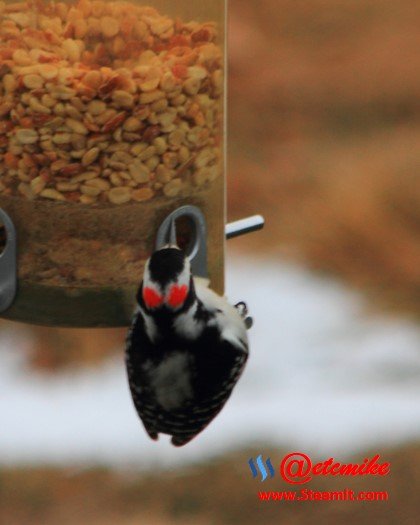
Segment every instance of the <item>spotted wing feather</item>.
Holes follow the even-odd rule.
[[[141,314],[137,313],[134,318],[126,340],[126,366],[131,394],[134,405],[149,437],[154,440],[158,440],[158,433],[156,429],[156,424],[159,412],[157,405],[153,400],[153,394],[150,387],[142,355],[141,349],[150,345],[150,341],[144,328],[144,321]]]
[[[218,355],[204,358],[198,356],[196,363],[195,391],[196,395],[194,403],[186,406],[183,411],[182,416],[185,422],[184,426],[174,425],[172,429],[172,443],[176,446],[182,446],[186,444],[207,427],[223,408],[230,396],[244,369],[248,356],[246,352],[225,341],[218,346]]]

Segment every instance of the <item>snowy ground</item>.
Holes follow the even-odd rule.
[[[0,464],[39,463],[87,464],[102,463],[116,466],[161,467],[183,464],[258,443],[262,451],[271,444],[311,453],[344,455],[362,448],[372,447],[379,452],[379,447],[420,437],[420,330],[407,321],[382,317],[367,317],[361,297],[333,281],[317,277],[307,271],[276,263],[245,263],[234,258],[227,267],[228,294],[233,301],[246,299],[256,322],[250,334],[252,355],[245,373],[230,401],[220,415],[201,436],[183,449],[173,449],[164,435],[157,444],[147,438],[134,412],[129,395],[121,356],[95,369],[49,377],[29,371],[25,365],[25,348],[29,347],[24,329],[19,333],[2,333],[0,340]]]

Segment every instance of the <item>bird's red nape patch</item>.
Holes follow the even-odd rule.
[[[147,287],[143,289],[143,298],[144,302],[148,308],[152,308],[150,309],[156,308],[163,304],[164,299],[162,295],[158,294],[154,289]]]
[[[186,298],[188,294],[188,289],[187,285],[173,285],[170,289],[166,302],[172,308],[176,308],[180,306],[184,303]]]

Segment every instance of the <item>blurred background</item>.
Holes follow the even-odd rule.
[[[268,223],[264,231],[227,243],[227,294],[232,301],[246,299],[256,322],[250,335],[252,355],[246,371],[228,405],[208,429],[185,449],[173,449],[164,438],[153,444],[146,437],[131,405],[122,358],[125,330],[68,330],[33,327],[2,321],[0,325],[0,522],[8,525],[137,524],[302,524],[308,522],[418,524],[420,477],[420,187],[418,180],[420,157],[420,68],[418,62],[420,11],[415,0],[312,0],[308,2],[285,0],[230,0],[229,43],[230,49],[228,220],[263,213]],[[377,453],[391,463],[391,475],[383,479],[341,480],[327,478],[310,482],[309,489],[389,490],[389,503],[262,503],[257,500],[257,490],[286,490],[279,477],[262,484],[251,476],[247,459],[263,453],[277,466],[285,453],[296,450],[312,454],[314,459],[362,460]]]

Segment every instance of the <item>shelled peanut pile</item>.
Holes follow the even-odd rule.
[[[221,174],[222,93],[223,88],[222,51],[217,42],[215,23],[182,22],[161,15],[153,8],[128,3],[81,0],[75,4],[38,1],[23,3],[0,3],[0,194],[19,195],[29,199],[41,198],[87,204],[100,202],[116,204],[148,200],[157,195],[173,197],[206,185]]]

